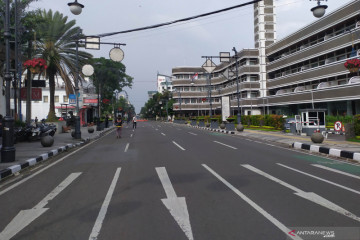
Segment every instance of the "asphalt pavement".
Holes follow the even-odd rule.
[[[284,143],[267,140],[268,134],[257,138],[241,135],[257,133],[249,132],[228,134],[181,125],[158,122],[139,123],[137,130],[125,125],[122,131],[122,138],[118,139],[110,129],[100,138],[74,150],[62,157],[57,158],[28,171],[23,171],[12,179],[0,183],[0,240],[76,239],[181,240],[296,239],[313,239],[360,240],[360,210],[358,206],[360,166],[291,149]],[[321,236],[306,236],[310,233]]]
[[[360,143],[345,141],[345,136],[337,134],[329,134],[322,144],[313,144],[309,136],[294,135],[290,133],[278,132],[269,132],[258,130],[252,130],[246,129],[242,132],[232,131],[227,131],[202,127],[203,128],[195,127],[206,131],[222,132],[236,136],[262,140],[283,145],[288,147],[295,148],[322,154],[328,154],[329,156],[341,158],[356,163],[360,163]],[[39,141],[27,142],[20,142],[15,144],[16,152],[16,158],[15,162],[5,163],[0,160],[0,180],[38,162],[45,160],[54,155],[73,147],[80,146],[101,137],[106,132],[112,130],[112,127],[103,129],[102,131],[94,131],[94,133],[90,133],[87,131],[87,127],[81,127],[82,139],[79,140],[72,138],[71,133],[58,133],[53,137],[55,138],[54,145],[50,147],[43,147]],[[165,123],[169,124],[178,125],[173,123]],[[194,126],[186,125],[190,128]],[[2,142],[1,137],[0,142]]]

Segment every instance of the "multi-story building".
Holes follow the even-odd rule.
[[[299,109],[308,108],[326,108],[329,115],[345,114],[349,115],[360,114],[360,79],[357,74],[352,74],[343,66],[346,60],[359,57],[360,37],[360,0],[354,0],[340,8],[290,35],[276,42],[275,19],[273,0],[265,0],[254,5],[254,13],[255,49],[244,49],[231,59],[238,59],[239,99],[242,114],[282,114],[291,115],[298,114]],[[223,76],[228,72],[233,72],[237,62],[233,60],[229,63],[222,63],[216,68],[209,79],[201,67],[177,67],[172,70],[173,75],[174,97],[177,101],[174,110],[181,114],[195,115],[207,112],[212,109],[214,113],[220,113],[221,101],[221,96],[230,96],[232,114],[237,114],[237,88],[236,77]],[[194,73],[198,73],[199,77],[198,81],[191,81],[191,77]],[[212,99],[211,105],[208,100]]]

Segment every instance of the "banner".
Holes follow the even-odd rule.
[[[226,117],[227,119],[230,115],[230,97],[228,96],[223,96],[222,99],[222,121],[226,121]]]
[[[31,91],[31,100],[34,101],[42,101],[42,89],[40,88],[32,88]],[[20,93],[21,99],[22,101],[26,101],[27,99],[27,90],[26,88],[22,88]]]

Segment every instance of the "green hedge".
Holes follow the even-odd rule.
[[[283,129],[284,124],[285,120],[283,117],[283,115],[244,115],[241,117],[241,121],[244,126],[249,126],[247,127],[254,126],[261,126],[261,127],[265,126],[272,127],[275,129],[279,130]]]

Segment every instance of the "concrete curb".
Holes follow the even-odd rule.
[[[235,131],[232,131],[220,129],[216,129],[204,127],[194,126],[190,125],[191,127],[196,128],[202,129],[210,131],[223,132],[221,133],[231,134],[235,134]]]
[[[316,152],[325,154],[336,157],[348,158],[349,159],[355,160],[355,161],[360,163],[360,153],[343,150],[336,149],[332,148],[317,146],[319,145],[306,144],[298,142],[294,142],[292,145],[293,148],[298,149],[308,150],[311,152]]]
[[[66,151],[71,148],[83,146],[91,141],[98,139],[103,136],[106,132],[110,131],[113,128],[109,128],[99,133],[95,137],[91,138],[89,137],[85,139],[82,139],[81,142],[73,144],[68,144],[64,146],[52,150],[46,153],[42,154],[37,157],[26,160],[18,164],[13,165],[5,169],[1,170],[0,171],[0,181],[3,179],[23,170],[28,167],[32,166],[41,162],[45,161],[51,157],[58,155],[58,154]]]

